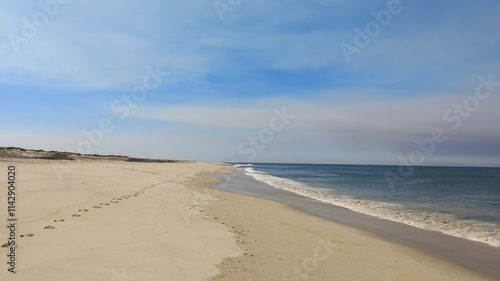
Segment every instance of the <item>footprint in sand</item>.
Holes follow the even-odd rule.
[[[72,217],[81,217],[81,215],[77,214],[73,214]]]
[[[60,220],[54,220],[54,222],[63,222],[66,220],[62,219],[58,219]]]
[[[93,206],[93,208],[97,208],[98,209],[102,207],[95,205],[97,206]]]
[[[50,225],[48,225],[43,228],[45,229],[55,229],[55,227]]]
[[[86,209],[80,209],[79,212],[87,212],[90,210]]]
[[[35,235],[32,233],[28,233],[24,234],[21,234],[20,237],[32,237]]]

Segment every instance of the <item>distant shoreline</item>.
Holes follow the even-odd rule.
[[[180,160],[160,159],[138,158],[120,155],[111,155],[89,154],[85,154],[73,152],[47,151],[39,149],[28,149],[17,147],[0,147],[0,158],[32,159],[51,160],[64,160],[68,161],[83,160],[103,160],[120,161],[131,162],[154,163],[162,163],[185,162],[191,162],[189,161]]]

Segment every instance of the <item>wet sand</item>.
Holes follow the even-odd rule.
[[[402,245],[409,246],[432,256],[455,263],[468,269],[473,270],[492,277],[500,278],[500,249],[486,244],[455,237],[432,231],[425,230],[411,226],[370,216],[298,195],[287,191],[274,188],[266,184],[256,181],[251,177],[237,172],[232,174],[220,177],[230,181],[226,184],[218,184],[216,187],[224,190],[271,200],[289,205],[295,209],[323,218],[365,230]]]

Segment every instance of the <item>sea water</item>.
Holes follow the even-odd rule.
[[[233,165],[248,175],[275,188],[286,190],[297,194],[373,216],[476,241],[483,242],[500,248],[500,168],[436,167],[416,167],[412,174],[400,175],[397,166],[332,165],[310,164],[240,164]],[[399,176],[395,182],[389,175]]]

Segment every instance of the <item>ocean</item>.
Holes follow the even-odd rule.
[[[387,178],[387,174],[398,175],[398,166],[341,165],[303,164],[263,164],[231,163],[240,171],[275,188],[286,190],[307,197],[369,215],[455,236],[485,243],[500,248],[500,168],[456,167],[416,167],[412,174],[402,177],[395,182]]]

